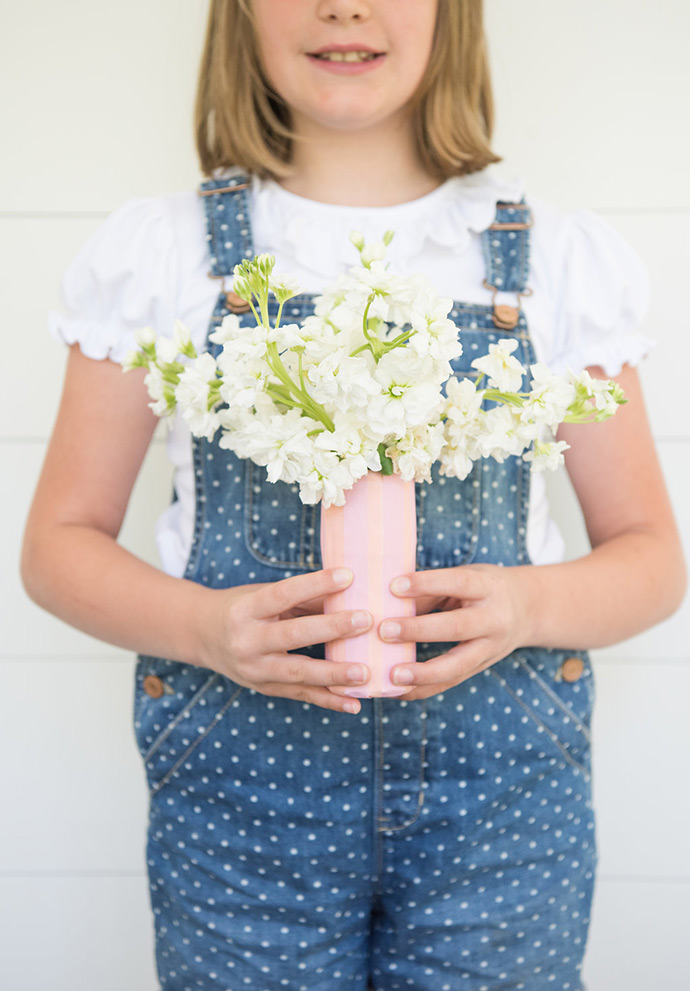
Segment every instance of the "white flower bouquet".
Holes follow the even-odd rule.
[[[470,362],[477,378],[454,376],[452,362],[463,353],[456,326],[448,316],[453,301],[439,298],[424,277],[391,275],[382,261],[393,233],[388,232],[381,243],[367,247],[359,234],[350,235],[362,261],[316,299],[314,313],[299,323],[280,324],[284,304],[300,291],[290,280],[274,277],[274,257],[262,254],[234,269],[234,292],[252,308],[256,326],[241,326],[237,315],[227,315],[210,338],[217,353],[197,354],[187,329],[177,321],[172,341],[146,328],[138,334],[138,348],[129,355],[124,368],[144,367],[153,411],[163,417],[178,409],[194,435],[212,440],[220,430],[219,446],[266,468],[268,481],[297,484],[303,503],[321,503],[321,548],[323,568],[349,566],[355,578],[345,590],[328,597],[324,610],[368,609],[375,619],[369,633],[325,644],[327,659],[368,663],[372,676],[363,688],[345,690],[360,697],[393,696],[405,692],[390,681],[392,666],[416,659],[415,643],[383,643],[376,630],[384,617],[415,614],[415,599],[395,599],[389,589],[391,578],[416,570],[415,482],[431,481],[431,466],[438,461],[440,474],[466,479],[476,459],[521,456],[537,469],[558,467],[567,445],[552,438],[559,423],[605,419],[625,400],[617,383],[592,379],[586,372],[557,377],[542,364],[532,364],[529,388],[521,389],[527,371],[514,354],[518,342],[508,337],[489,344],[488,353]],[[269,296],[275,295],[274,320],[269,315]]]
[[[178,408],[193,434],[211,440],[220,429],[219,445],[266,468],[270,482],[298,483],[302,502],[342,506],[347,492],[368,470],[399,474],[405,481],[430,481],[431,465],[438,460],[441,474],[465,478],[478,458],[522,455],[536,469],[557,468],[568,445],[552,438],[559,423],[606,419],[625,399],[616,382],[594,379],[586,372],[556,376],[543,363],[532,364],[530,388],[520,391],[527,371],[514,355],[517,340],[501,339],[471,363],[478,373],[476,379],[454,377],[452,361],[463,353],[456,325],[448,317],[453,301],[438,297],[424,277],[391,275],[382,261],[393,232],[388,232],[381,243],[367,246],[359,234],[350,235],[362,261],[316,299],[314,313],[298,324],[280,324],[284,304],[301,291],[291,280],[274,277],[274,257],[262,254],[234,268],[234,292],[249,303],[257,326],[241,327],[237,315],[227,315],[210,339],[223,348],[216,358],[208,352],[197,355],[188,331],[178,320],[172,339],[156,335],[150,327],[138,332],[138,348],[128,355],[123,368],[147,367],[146,383],[156,415],[167,416]],[[268,297],[274,293],[279,305],[275,322],[269,318]]]

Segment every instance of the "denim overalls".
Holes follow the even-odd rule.
[[[418,701],[391,699],[363,700],[361,714],[353,716],[243,688],[220,674],[192,665],[143,655],[137,660],[134,713],[136,740],[146,767],[150,798],[147,858],[159,980],[166,991],[368,991],[579,991],[596,862],[590,767],[590,724],[594,693],[592,671],[586,652],[529,648],[518,651],[449,691]],[[185,577],[215,588],[275,580],[320,568],[319,509],[301,504],[295,487],[267,482],[264,470],[205,440],[193,440],[197,517]],[[463,481],[435,476],[432,485],[417,485],[418,569],[489,563],[509,566],[529,563],[526,542],[530,468],[514,456],[501,464],[486,459]],[[234,265],[253,251],[245,176],[203,182],[212,275],[231,277]],[[482,236],[487,286],[506,291],[525,292],[529,261],[529,210],[522,204],[498,204],[495,222]],[[473,374],[469,363],[502,337],[518,340],[517,357],[527,366],[535,359],[523,312],[512,330],[504,309],[456,303],[452,311],[465,351],[455,364],[458,374]],[[285,319],[298,321],[311,311],[312,297],[300,296],[286,305]],[[229,311],[226,291],[221,291],[208,328],[211,333]],[[425,660],[447,649],[440,644],[420,644],[417,659]]]

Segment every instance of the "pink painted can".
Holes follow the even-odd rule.
[[[364,609],[372,613],[375,622],[372,630],[356,637],[326,643],[326,658],[332,661],[367,664],[372,672],[369,682],[360,688],[338,689],[337,693],[361,698],[398,696],[407,692],[406,688],[392,684],[389,673],[395,665],[416,661],[416,643],[390,644],[379,639],[378,628],[383,619],[415,615],[415,600],[395,597],[388,588],[393,578],[414,572],[416,565],[416,514],[414,482],[404,482],[398,474],[389,475],[370,471],[347,492],[345,506],[321,509],[321,549],[324,568],[348,567],[355,576],[350,587],[326,598],[324,612]]]

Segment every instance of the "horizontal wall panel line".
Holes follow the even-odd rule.
[[[670,207],[590,207],[594,212],[613,216],[638,215],[660,215],[664,216],[671,215],[686,215],[690,213],[690,207],[686,206]]]
[[[52,219],[59,220],[104,219],[109,215],[109,211],[0,211],[0,220],[45,220]]]
[[[596,880],[608,882],[628,884],[653,884],[690,885],[690,876],[625,875],[598,874]]]
[[[24,436],[14,436],[10,435],[4,436],[0,434],[0,444],[5,444],[18,445],[24,444],[31,445],[46,445],[50,439],[50,435]],[[160,445],[166,442],[165,436],[154,436],[149,445]]]
[[[88,878],[106,878],[133,877],[142,878],[146,876],[146,870],[82,870],[12,871],[0,870],[0,877],[7,879],[11,878],[20,879],[43,878],[48,879],[53,878],[58,879],[83,877]]]
[[[690,663],[690,656],[687,658],[661,658],[656,655],[645,657],[614,657],[598,656],[596,652],[604,648],[595,648],[590,651],[594,656],[594,666],[601,665],[644,666],[654,667],[661,666],[677,666],[684,667]]]
[[[131,661],[135,655],[135,651],[128,652],[127,651],[100,654],[96,652],[80,655],[71,653],[63,655],[55,654],[0,655],[0,664],[7,663],[18,663],[35,662],[52,664],[61,662],[98,663],[109,661]]]

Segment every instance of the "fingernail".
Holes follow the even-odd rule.
[[[369,613],[364,611],[359,611],[352,614],[351,621],[353,628],[360,629],[365,629],[369,627],[371,623],[371,617]]]
[[[360,707],[358,703],[354,702],[347,702],[343,704],[343,710],[349,713],[354,714],[358,713]]]
[[[393,675],[393,682],[398,685],[410,685],[413,681],[413,673],[408,669],[403,668],[395,671]]]
[[[411,584],[410,580],[404,577],[400,577],[392,580],[390,588],[392,592],[398,594],[402,594],[409,591]]]
[[[380,633],[383,639],[394,639],[400,636],[401,630],[400,624],[393,621],[386,621],[381,624]]]
[[[347,585],[352,581],[353,575],[352,570],[344,568],[339,568],[334,571],[332,576],[334,581],[337,585]]]
[[[359,684],[365,682],[367,675],[367,670],[361,665],[351,665],[347,671],[347,680],[350,682]]]

